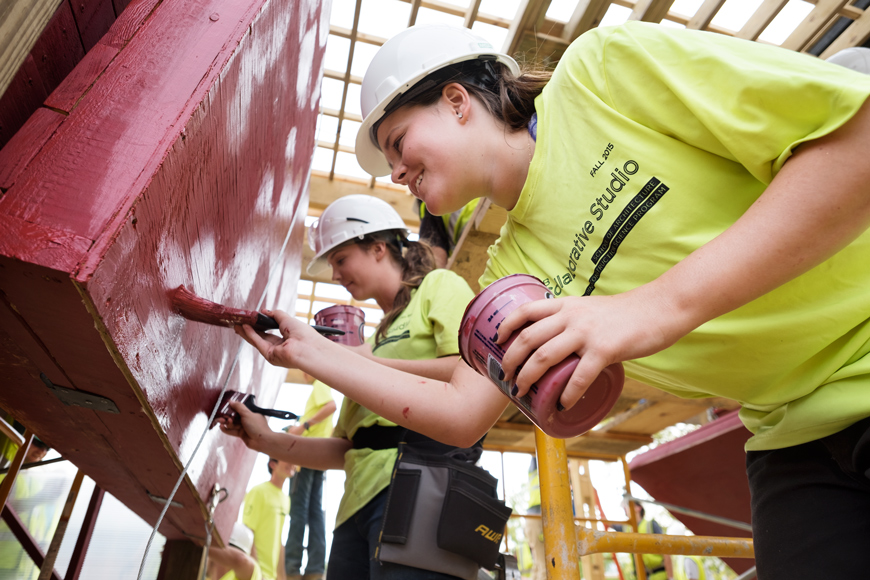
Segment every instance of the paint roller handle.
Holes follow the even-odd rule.
[[[254,403],[255,396],[251,395],[244,400],[244,405],[253,412],[267,416],[288,420],[297,419],[298,415],[288,411],[282,411],[278,410],[261,408]]]

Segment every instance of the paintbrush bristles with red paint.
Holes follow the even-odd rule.
[[[227,307],[204,299],[189,291],[186,286],[182,285],[170,292],[170,297],[174,311],[190,320],[212,325],[232,327],[238,325],[247,324],[260,331],[278,328],[278,323],[271,317],[258,312]]]

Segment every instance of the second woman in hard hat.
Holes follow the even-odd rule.
[[[677,395],[695,397],[717,395],[740,401],[742,419],[755,436],[747,443],[758,571],[766,578],[851,577],[865,573],[856,556],[870,540],[870,527],[838,515],[870,511],[870,292],[870,164],[866,163],[870,142],[870,78],[793,51],[713,34],[631,22],[585,33],[567,49],[549,81],[517,74],[516,63],[468,31],[436,27],[405,30],[381,47],[365,77],[361,94],[364,119],[355,146],[362,168],[405,185],[436,214],[450,213],[479,195],[508,210],[508,219],[492,249],[481,285],[517,271],[537,276],[560,298],[521,306],[502,323],[499,340],[523,328],[504,358],[504,381],[514,380],[521,397],[547,369],[573,352],[582,358],[560,400],[569,409],[606,365],[624,360],[627,375]],[[460,364],[450,385],[427,383],[427,389],[406,390],[404,376],[380,374],[364,384],[333,372],[327,381],[383,414],[449,440],[468,441],[491,425],[496,415],[488,382]],[[245,335],[274,362],[309,369],[326,356],[314,334],[287,321],[282,325],[283,340]],[[836,541],[820,539],[819,529],[836,530]]]
[[[436,380],[448,381],[458,362],[458,329],[462,315],[473,294],[465,281],[453,272],[435,269],[433,256],[427,244],[408,240],[408,231],[398,213],[383,200],[363,195],[350,195],[333,202],[309,230],[309,242],[316,255],[309,267],[310,274],[331,266],[333,280],[345,287],[355,300],[374,299],[385,314],[372,340],[360,350],[367,359]],[[375,555],[399,440],[409,440],[404,430],[346,396],[332,438],[305,438],[269,430],[264,420],[238,407],[244,429],[223,428],[225,432],[242,436],[249,446],[267,455],[315,469],[344,469],[346,473],[345,493],[339,506],[327,570],[329,580],[359,579],[436,580],[454,578],[437,572],[376,560]],[[429,440],[424,444],[440,453],[453,449]],[[340,356],[345,348],[330,343]]]

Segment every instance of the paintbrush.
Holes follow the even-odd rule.
[[[216,415],[215,420],[209,427],[209,429],[213,428],[217,423],[217,418],[225,418],[229,423],[240,424],[240,419],[238,413],[229,406],[229,401],[235,401],[244,404],[249,410],[262,415],[288,420],[296,419],[299,417],[292,412],[261,408],[254,403],[255,395],[251,394],[245,394],[232,390],[228,390],[223,395],[219,409]]]
[[[233,308],[218,304],[202,298],[188,290],[186,286],[182,285],[169,292],[173,310],[187,319],[211,325],[230,327],[245,324],[249,325],[256,330],[261,331],[280,328],[277,321],[272,317],[259,312]],[[323,335],[343,335],[344,331],[325,326],[313,325],[313,328]]]

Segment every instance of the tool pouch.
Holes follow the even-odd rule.
[[[497,480],[486,471],[463,458],[464,448],[449,454],[420,453],[404,443],[400,445],[388,497],[377,554],[378,561],[396,563],[473,580],[481,567],[493,569],[497,561],[499,544],[511,511],[496,495]]]

